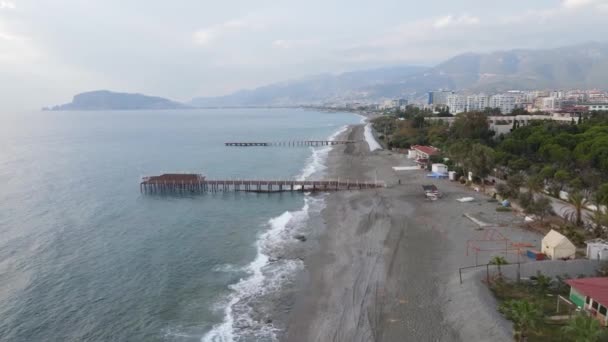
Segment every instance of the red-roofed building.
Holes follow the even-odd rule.
[[[608,277],[597,277],[595,278],[569,279],[565,282],[571,286],[570,296],[569,297],[572,302],[579,307],[588,312],[594,317],[604,326],[608,326]]]
[[[411,145],[411,151],[413,151],[413,155],[409,157],[416,160],[419,165],[427,165],[429,162],[431,156],[439,154],[440,150],[434,147],[430,146],[416,145]]]

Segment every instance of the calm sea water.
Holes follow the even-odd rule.
[[[260,293],[279,289],[286,273],[301,266],[294,260],[269,264],[271,245],[278,244],[304,221],[317,200],[300,194],[223,194],[178,197],[141,196],[138,185],[140,177],[165,172],[198,172],[212,178],[295,178],[318,177],[327,148],[225,148],[223,142],[233,140],[258,140],[325,139],[347,124],[360,123],[360,117],[344,113],[324,113],[292,109],[216,110],[112,112],[53,112],[0,116],[0,341],[227,341],[244,335],[247,340],[272,340],[272,326],[258,324],[251,319],[249,301]]]

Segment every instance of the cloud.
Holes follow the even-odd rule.
[[[444,16],[436,19],[433,25],[435,28],[440,29],[445,28],[451,26],[465,26],[476,25],[480,23],[480,19],[477,17],[468,15],[464,15],[456,16],[450,15]]]
[[[574,9],[588,6],[600,2],[596,0],[563,0],[562,5],[562,7],[569,9]]]
[[[193,35],[193,40],[197,45],[206,46],[214,42],[221,37],[233,33],[241,32],[254,29],[259,29],[263,27],[263,24],[249,19],[232,19],[234,20],[229,20],[220,24],[197,30]]]
[[[24,38],[5,32],[0,31],[0,40],[9,41],[20,41],[24,40]]]
[[[6,1],[2,0],[1,2],[0,0],[0,10],[9,10],[16,9],[16,7],[15,3],[10,1]]]
[[[273,41],[272,45],[277,48],[286,49],[308,47],[320,44],[320,41],[315,39],[297,39],[287,40],[279,39],[274,41]]]

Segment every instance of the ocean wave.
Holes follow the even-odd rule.
[[[218,265],[214,267],[213,267],[212,271],[214,272],[223,273],[231,273],[243,271],[243,268],[236,265],[230,264],[221,264],[223,265]]]
[[[367,122],[368,121],[368,117],[364,116],[360,114],[355,113],[355,115],[360,117],[361,119],[360,124],[363,124]]]
[[[272,324],[256,318],[252,304],[256,299],[268,293],[279,291],[286,282],[291,281],[297,272],[303,268],[302,260],[286,259],[282,257],[286,245],[294,240],[294,236],[301,230],[305,228],[311,214],[320,212],[324,206],[324,198],[305,195],[303,208],[293,212],[287,211],[276,217],[270,219],[267,224],[268,228],[259,238],[256,243],[257,254],[255,259],[241,271],[248,272],[248,277],[242,279],[235,284],[229,286],[232,292],[224,302],[220,303],[224,317],[223,322],[215,326],[202,338],[202,342],[231,342],[237,339],[275,341],[277,330]],[[312,176],[321,174],[326,168],[326,159],[333,146],[312,147],[312,153],[297,179],[304,180]],[[348,128],[344,125],[327,139],[334,140]],[[231,268],[224,266],[217,269],[223,271]]]
[[[332,150],[333,146],[324,146],[322,147],[311,147],[312,153],[308,159],[306,165],[298,176],[296,176],[296,180],[301,181],[305,180],[311,177],[312,175],[319,174],[325,170],[326,170],[326,160],[329,153]],[[331,135],[328,139],[329,141],[333,141],[341,134],[347,130],[348,126],[343,126]]]

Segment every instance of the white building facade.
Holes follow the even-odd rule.
[[[476,94],[478,95],[473,95],[467,96],[466,101],[466,105],[467,111],[482,111],[489,107],[490,107],[489,102],[489,97],[483,94]]]
[[[517,108],[518,98],[516,95],[508,94],[500,94],[496,95],[490,96],[489,105],[490,108],[498,108],[502,114],[510,114],[513,110]]]
[[[467,101],[466,97],[462,95],[453,94],[448,96],[447,97],[447,105],[451,114],[457,114],[462,113],[467,111]]]

